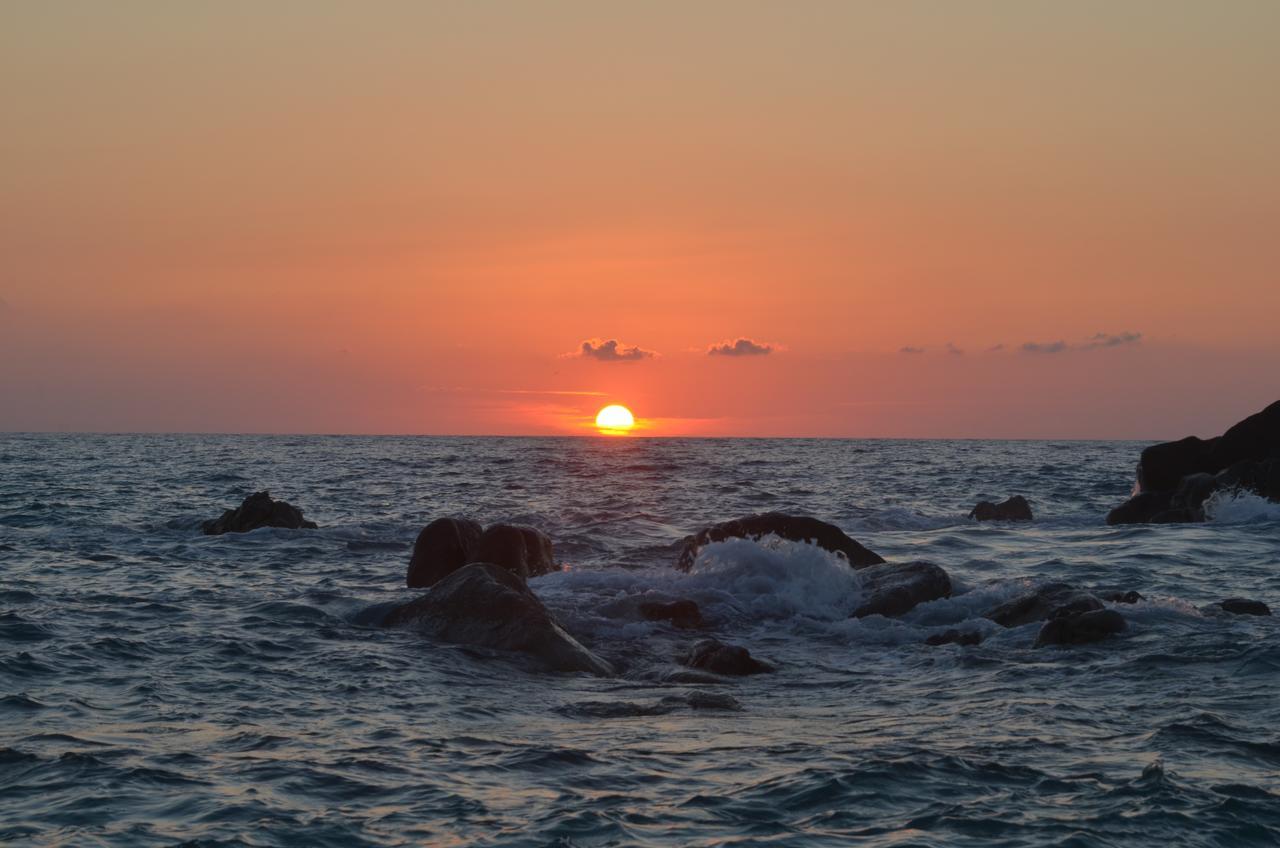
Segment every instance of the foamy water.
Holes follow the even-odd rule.
[[[1105,527],[1103,518],[1130,490],[1139,443],[119,436],[1,436],[0,453],[0,843],[42,845],[399,845],[424,843],[566,845],[1273,845],[1280,841],[1280,644],[1273,618],[1204,616],[1200,605],[1232,596],[1280,602],[1280,507],[1252,497],[1219,498],[1206,525]],[[533,524],[550,533],[567,570],[530,581],[572,634],[624,671],[617,680],[545,672],[523,659],[359,625],[370,606],[415,597],[402,583],[413,538],[425,522],[446,513]],[[950,571],[957,593],[896,618],[848,619],[862,592],[857,575],[812,546],[735,540],[707,547],[689,575],[673,570],[680,538],[704,524],[763,510],[799,511],[832,521],[889,560],[929,559]],[[1142,592],[1124,635],[1090,647],[1033,649],[1037,625],[1004,630],[980,613],[1045,579]],[[776,672],[716,685],[668,683],[693,635],[637,616],[640,601],[694,598],[715,634],[776,665]],[[300,506],[322,529],[202,537],[199,524],[261,487]],[[976,500],[1023,493],[1038,514],[1033,525],[978,525],[964,517]],[[957,626],[987,635],[978,647],[924,646],[927,636]]]

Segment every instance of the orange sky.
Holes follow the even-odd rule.
[[[0,429],[573,434],[608,401],[628,404],[651,434],[1160,438],[1216,431],[1279,396],[1280,112],[1274,106],[1280,3],[1069,3],[557,3],[8,3],[0,13],[0,367]],[[658,355],[616,363],[568,355],[590,339],[615,339]],[[756,356],[707,355],[709,345],[744,337],[773,348]]]

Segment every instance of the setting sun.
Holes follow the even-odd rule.
[[[598,413],[595,420],[596,427],[603,433],[616,434],[624,433],[632,429],[635,425],[635,420],[631,411],[624,406],[618,405],[610,405],[601,409]]]

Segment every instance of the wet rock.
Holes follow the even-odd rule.
[[[427,588],[473,561],[472,553],[482,533],[481,525],[469,519],[448,517],[434,520],[421,531],[416,539],[406,577],[406,584],[412,588]]]
[[[961,631],[957,629],[950,629],[942,633],[930,635],[924,643],[931,646],[938,646],[946,644],[956,644],[964,646],[970,646],[980,644],[983,638],[981,634],[975,631]]]
[[[736,676],[748,675],[773,671],[773,667],[752,657],[746,649],[740,646],[729,645],[714,639],[704,639],[695,643],[683,660],[684,664],[692,668],[711,672],[719,675]]]
[[[219,535],[227,533],[241,533],[264,527],[272,527],[290,529],[318,529],[314,522],[305,520],[301,511],[287,502],[274,500],[266,490],[247,496],[239,507],[226,511],[217,519],[207,521],[202,524],[202,532],[207,535]]]
[[[1035,648],[1047,645],[1075,645],[1096,642],[1125,630],[1127,625],[1123,616],[1114,610],[1103,609],[1066,615],[1049,620],[1041,629],[1035,642]]]
[[[639,612],[645,619],[653,621],[664,620],[672,622],[676,627],[685,628],[698,628],[704,625],[699,606],[692,600],[678,600],[669,603],[653,602],[644,602],[639,605]]]
[[[998,504],[987,501],[983,501],[977,504],[968,516],[979,521],[1033,521],[1033,515],[1028,501],[1020,495],[1015,495]]]
[[[568,634],[520,577],[507,569],[490,563],[474,563],[459,569],[438,582],[420,598],[392,609],[383,620],[384,627],[411,626],[441,641],[526,653],[537,658],[553,669],[564,671],[583,671],[606,676],[614,674],[613,667],[590,651]]]
[[[864,568],[858,572],[858,578],[866,597],[862,604],[852,612],[852,617],[860,618],[871,615],[895,616],[906,613],[921,603],[947,597],[951,594],[951,581],[945,570],[938,566],[927,562],[890,563]]]
[[[1103,603],[1093,595],[1064,583],[1052,582],[1041,586],[1031,592],[989,610],[982,616],[1006,627],[1015,627],[1038,621],[1103,609]]]
[[[1131,590],[1129,591],[1110,591],[1099,593],[1098,597],[1107,602],[1114,603],[1135,604],[1143,600],[1143,596],[1136,591]]]
[[[1157,515],[1169,511],[1171,507],[1172,492],[1142,492],[1133,496],[1123,504],[1111,510],[1106,517],[1106,524],[1111,525],[1148,523]]]
[[[1238,615],[1265,616],[1271,616],[1270,608],[1264,603],[1256,600],[1237,598],[1231,598],[1206,606],[1203,611],[1212,613],[1221,612]]]
[[[496,524],[484,529],[472,552],[471,561],[496,564],[526,579],[558,570],[553,559],[553,549],[551,539],[539,530],[521,525]]]
[[[1216,439],[1205,440],[1192,436],[1177,441],[1154,445],[1142,450],[1137,470],[1137,482],[1141,491],[1170,491],[1175,490],[1183,477],[1199,473],[1211,473],[1215,471],[1211,457],[1211,452],[1216,443]]]
[[[701,548],[710,543],[724,541],[731,538],[757,539],[772,534],[791,541],[810,543],[841,555],[856,569],[884,563],[884,559],[855,541],[836,526],[808,516],[795,516],[782,513],[773,512],[750,516],[712,525],[685,539],[676,567],[683,571],[690,571]]]

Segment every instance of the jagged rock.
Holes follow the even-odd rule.
[[[857,575],[866,597],[862,603],[851,615],[858,618],[877,614],[887,616],[902,615],[921,603],[947,597],[951,595],[951,581],[945,570],[938,566],[927,562],[888,563],[861,569]]]
[[[884,563],[884,559],[855,541],[836,526],[808,516],[795,516],[782,513],[770,512],[741,518],[709,526],[686,539],[677,564],[678,570],[687,571],[691,569],[701,548],[709,543],[724,541],[731,538],[758,539],[772,534],[791,541],[810,543],[841,555],[856,569]]]
[[[963,632],[957,629],[950,629],[942,633],[930,635],[924,643],[931,646],[938,646],[946,644],[956,644],[964,646],[970,646],[980,644],[983,638],[980,633],[973,631]]]
[[[703,639],[694,644],[682,662],[692,668],[712,672],[719,675],[738,676],[769,672],[773,670],[772,666],[753,658],[745,648],[726,644],[714,639]]]
[[[1123,616],[1114,610],[1103,609],[1071,614],[1051,619],[1041,629],[1035,642],[1035,648],[1047,645],[1075,645],[1096,642],[1125,630],[1127,625]]]
[[[663,620],[670,621],[676,626],[682,628],[699,628],[704,624],[699,607],[693,600],[678,600],[669,603],[653,602],[644,602],[639,605],[639,611],[645,619],[654,621]]]
[[[201,526],[205,535],[219,535],[227,533],[241,533],[264,527],[272,527],[288,529],[318,529],[314,522],[305,520],[301,511],[287,502],[274,500],[266,490],[247,496],[238,508],[227,510],[217,519],[207,521]]]
[[[554,562],[552,542],[548,536],[533,528],[521,525],[495,524],[485,529],[478,540],[472,553],[472,561],[488,562],[499,565],[526,579],[558,570]]]
[[[554,669],[564,671],[583,671],[605,676],[614,675],[614,669],[609,663],[598,657],[569,635],[521,578],[507,569],[490,563],[475,563],[459,569],[438,582],[424,595],[415,600],[391,609],[382,621],[383,626],[413,626],[438,640],[530,654]]]
[[[968,516],[979,521],[1033,521],[1033,515],[1028,501],[1020,495],[1015,495],[998,504],[987,501],[983,501],[977,504]]]
[[[431,586],[474,560],[472,554],[483,531],[480,524],[470,519],[446,517],[434,520],[421,531],[416,539],[406,577],[406,584],[412,588],[423,588]]]
[[[1101,601],[1093,595],[1064,583],[1052,582],[1041,586],[1029,593],[997,606],[986,612],[982,616],[1006,627],[1015,627],[1041,620],[1052,619],[1068,615],[1104,609]]]
[[[1256,600],[1237,598],[1231,598],[1205,606],[1202,611],[1212,613],[1225,613],[1238,615],[1271,616],[1270,608],[1264,603]]]

